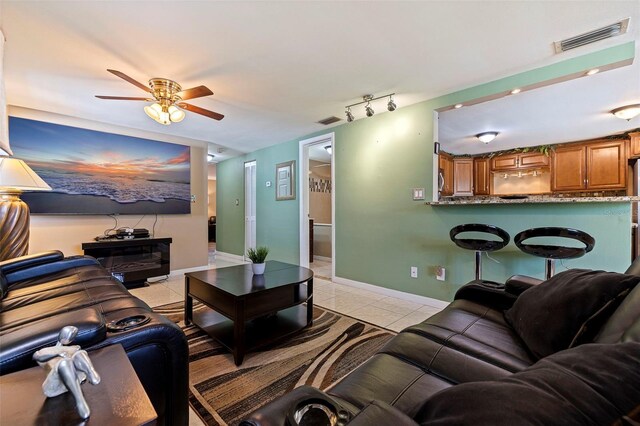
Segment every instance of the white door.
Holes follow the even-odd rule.
[[[248,248],[256,248],[256,161],[252,161],[245,163],[245,255]]]

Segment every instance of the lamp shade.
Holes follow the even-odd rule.
[[[0,159],[0,193],[6,193],[28,191],[48,191],[52,188],[42,179],[22,160],[10,157],[2,156]]]

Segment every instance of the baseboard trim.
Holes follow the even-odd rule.
[[[416,302],[442,309],[446,307],[451,302],[441,301],[441,300],[428,297],[386,288],[367,283],[357,281],[336,276],[332,281],[336,283],[366,290],[376,293],[409,301]]]
[[[323,261],[328,262],[332,262],[332,258],[330,257],[318,256],[314,255],[313,258],[315,260]]]
[[[183,275],[186,273],[200,271],[209,269],[211,267],[208,265],[202,265],[204,266],[199,266],[195,267],[187,268],[171,271],[169,275],[170,278]]]
[[[221,257],[236,261],[245,262],[244,256],[224,252],[218,251],[216,251],[216,257],[220,256]]]

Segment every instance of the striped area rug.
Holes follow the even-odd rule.
[[[183,303],[179,302],[154,308],[155,311],[168,317],[179,325],[186,334],[189,345],[190,405],[207,425],[236,425],[251,412],[261,406],[301,385],[309,385],[322,389],[330,387],[377,352],[395,333],[359,321],[318,307],[314,307],[313,325],[295,335],[277,343],[246,354],[242,366],[236,367],[228,351],[195,326],[184,327],[183,318]],[[194,309],[208,309],[200,304],[195,304]]]

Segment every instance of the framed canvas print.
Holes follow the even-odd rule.
[[[9,132],[15,156],[23,160],[53,188],[50,192],[25,192],[22,196],[33,214],[188,214],[191,210],[190,159],[190,146],[181,145],[15,117],[9,117]]]
[[[291,200],[295,199],[295,162],[294,160],[277,164],[276,169],[276,201],[287,200]]]

